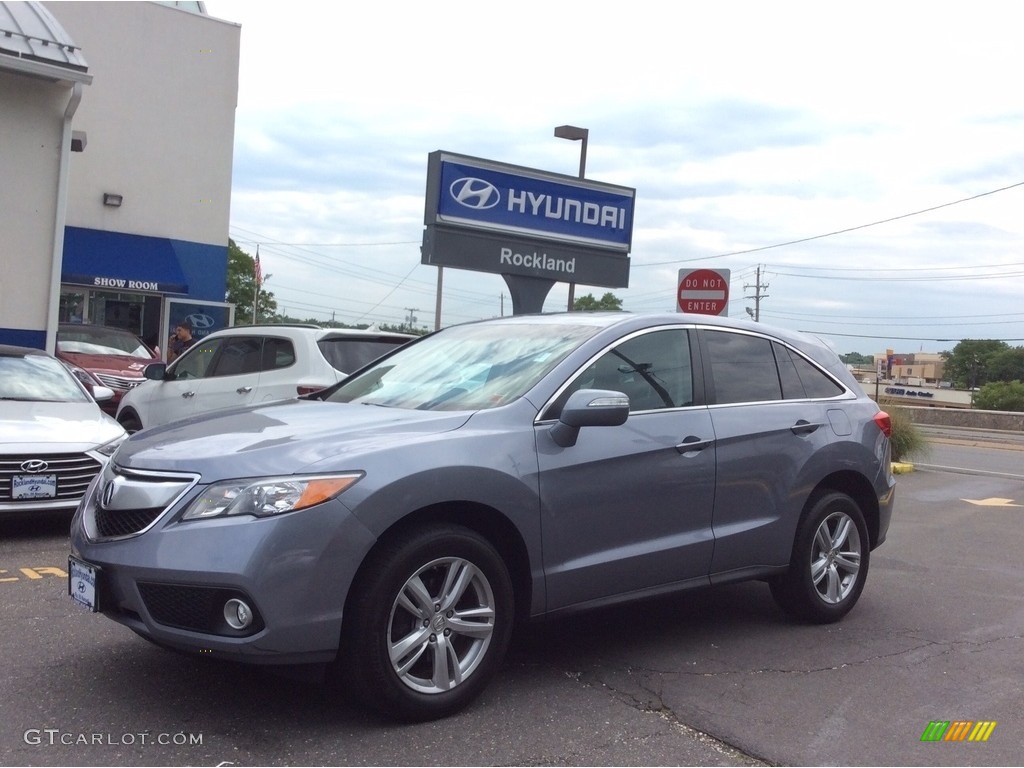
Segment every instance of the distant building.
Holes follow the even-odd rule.
[[[940,353],[896,353],[892,350],[888,350],[883,354],[874,354],[876,369],[884,380],[890,380],[903,384],[917,385],[926,384],[937,385],[944,380],[944,359]]]
[[[4,170],[4,203],[0,209],[0,342],[53,349],[57,322],[84,322],[118,326],[158,342],[183,312],[206,306],[215,317],[224,317],[235,108],[237,103],[240,26],[206,16],[204,3],[104,2],[0,2],[0,165]]]

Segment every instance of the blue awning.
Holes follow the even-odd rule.
[[[188,286],[171,239],[65,226],[62,282],[92,287],[131,291],[141,290],[175,294],[188,294]]]

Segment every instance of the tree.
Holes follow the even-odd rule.
[[[1004,381],[988,383],[977,392],[974,399],[975,409],[987,410],[1024,412],[1024,383],[1017,381]]]
[[[622,307],[622,300],[618,298],[611,292],[606,292],[599,300],[595,299],[593,295],[589,294],[575,299],[573,306],[575,311],[598,310],[606,310],[621,311]]]
[[[1005,342],[997,340],[977,340],[965,339],[957,344],[952,351],[942,353],[945,361],[944,376],[958,388],[965,389],[982,386],[985,382],[990,381],[990,363],[993,357],[1010,348]]]
[[[1024,381],[1024,347],[1013,347],[991,354],[986,363],[987,382],[1001,382]]]
[[[229,239],[226,301],[235,303],[235,325],[253,324],[253,299],[256,286],[255,273],[255,259],[239,247],[233,240]],[[261,286],[259,292],[257,323],[277,321],[277,304],[272,293],[267,291]]]
[[[874,358],[869,355],[864,355],[856,352],[852,352],[841,356],[842,363],[843,362],[850,365],[859,366],[873,366],[874,362]]]

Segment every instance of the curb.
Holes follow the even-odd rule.
[[[914,471],[914,465],[910,463],[898,462],[893,462],[891,466],[893,474],[905,474]]]

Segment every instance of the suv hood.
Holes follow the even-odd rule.
[[[398,441],[405,443],[459,428],[472,416],[472,412],[435,412],[390,408],[368,405],[292,400],[246,408],[220,411],[140,431],[123,444],[115,455],[114,463],[126,468],[200,472],[205,482],[221,478],[300,473],[320,461],[372,452]]]

